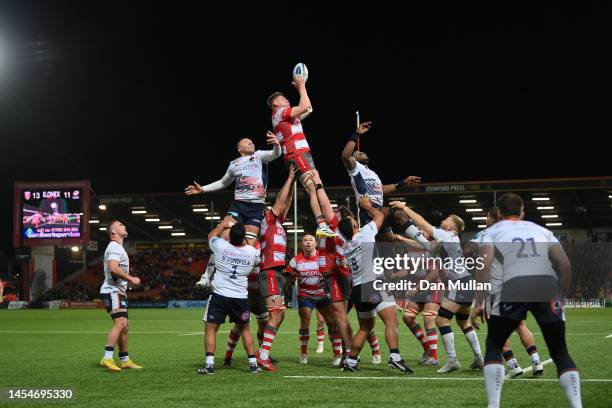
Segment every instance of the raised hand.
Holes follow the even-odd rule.
[[[360,123],[356,131],[358,134],[362,135],[368,132],[372,126],[372,122],[371,121]]]
[[[203,193],[203,189],[198,183],[194,181],[194,184],[189,186],[185,188],[185,194],[187,195],[191,195]]]

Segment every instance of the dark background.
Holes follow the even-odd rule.
[[[360,6],[355,3],[290,7],[281,2],[230,3],[225,7],[203,3],[8,1],[0,3],[0,47],[4,47],[0,73],[0,250],[9,251],[13,181],[89,179],[96,194],[180,191],[194,178],[206,184],[220,177],[236,154],[235,144],[240,137],[251,137],[259,148],[264,148],[265,133],[270,127],[270,113],[264,101],[272,91],[282,90],[297,104],[297,93],[289,86],[293,64],[305,61],[310,71],[308,87],[315,112],[304,124],[317,166],[327,186],[349,183],[338,154],[354,128],[354,110],[359,109],[363,120],[374,120],[374,129],[362,139],[362,148],[372,157],[372,167],[389,183],[409,174],[421,175],[425,181],[609,175],[610,134],[611,14],[606,5],[581,3],[565,10],[554,6],[474,5],[433,3],[430,9],[415,5]],[[271,187],[279,187],[285,175],[280,159],[271,166]]]

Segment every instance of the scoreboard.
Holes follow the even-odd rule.
[[[89,181],[69,181],[67,182],[16,182],[14,189],[13,232],[14,247],[42,245],[86,245],[89,240]]]

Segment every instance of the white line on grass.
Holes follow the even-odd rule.
[[[400,377],[395,376],[393,377],[366,377],[334,376],[310,376],[305,375],[301,376],[283,376],[283,378],[296,379],[335,379],[358,380],[424,380],[431,381],[429,380],[438,381],[477,381],[481,382],[484,381],[484,377],[415,377],[408,375]],[[511,381],[555,382],[557,382],[557,379],[515,379]],[[612,379],[584,379],[580,378],[581,382],[605,383],[612,382]]]
[[[549,359],[542,361],[541,364],[543,366],[553,362],[552,358],[549,358]],[[523,369],[523,374],[525,374],[532,371],[533,370],[533,366],[530,366],[530,367]],[[509,379],[511,378],[507,375],[506,375],[505,379]]]
[[[607,338],[612,338],[612,334],[611,334],[607,336],[605,337]]]

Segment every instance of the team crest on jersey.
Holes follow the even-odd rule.
[[[246,311],[242,313],[241,316],[242,321],[249,321],[250,319],[250,312],[248,311]]]

